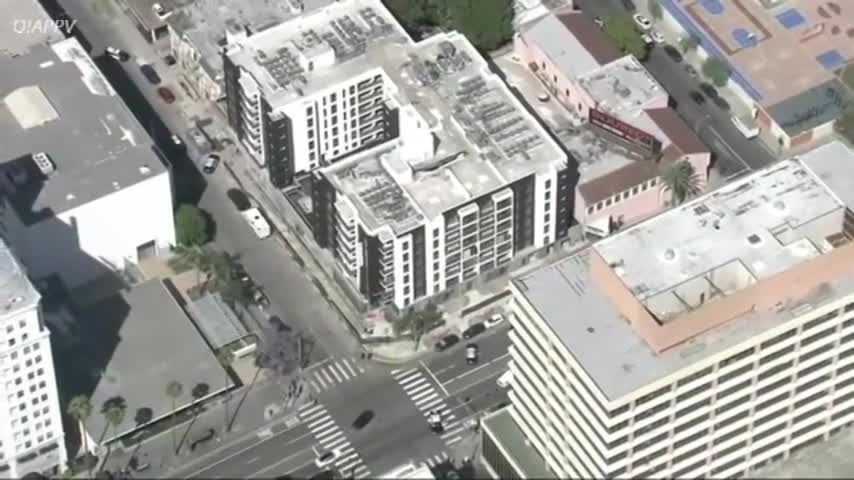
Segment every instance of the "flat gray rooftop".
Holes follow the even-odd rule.
[[[226,375],[214,353],[201,336],[161,280],[155,279],[138,285],[87,308],[78,315],[86,328],[94,331],[117,332],[116,346],[90,399],[97,410],[105,400],[117,396],[124,397],[128,407],[124,422],[114,430],[110,430],[108,438],[112,438],[114,432],[120,435],[136,428],[134,418],[139,408],[150,408],[155,420],[172,412],[172,401],[165,394],[166,385],[171,381],[179,381],[183,386],[183,393],[176,403],[180,409],[193,401],[191,391],[197,384],[206,383],[212,394],[225,388]],[[95,414],[87,422],[88,431],[95,436],[100,435],[105,423],[103,415]]]
[[[656,355],[624,319],[622,315],[591,279],[589,264],[592,247],[548,266],[518,277],[513,281],[608,399],[615,401],[657,380],[689,367],[706,358],[734,347],[781,323],[802,315],[810,309],[817,309],[829,302],[854,291],[854,276],[833,285],[825,285],[776,312],[764,311],[739,317],[660,354]]]
[[[65,38],[60,28],[66,24],[59,22],[54,22],[46,13],[37,0],[0,0],[0,11],[7,12],[0,28],[0,56],[14,56],[24,54],[33,47],[58,42]]]
[[[0,71],[15,73],[0,76],[0,92],[4,96],[0,108],[0,162],[5,162],[6,173],[18,179],[14,193],[8,196],[23,222],[31,223],[76,207],[164,172],[166,168],[148,133],[144,130],[87,54],[73,38],[53,45],[35,48],[27,55],[14,58],[0,57]],[[45,152],[56,170],[45,177],[32,159],[32,154]]]
[[[508,407],[497,411],[483,418],[482,423],[483,429],[490,431],[513,461],[527,478],[534,479],[547,479],[556,478],[548,468],[543,458],[532,446],[528,444],[524,434],[514,421]]]
[[[0,324],[4,318],[26,309],[33,308],[40,301],[40,295],[35,289],[18,261],[4,240],[0,239]]]
[[[450,33],[436,35],[417,44],[379,41],[373,44],[389,48],[369,48],[361,61],[382,69],[398,88],[395,103],[401,105],[401,115],[416,115],[422,118],[437,140],[436,151],[426,152],[427,159],[418,158],[401,144],[406,141],[405,135],[387,145],[354,155],[323,170],[341,191],[351,197],[356,208],[376,226],[387,224],[400,233],[416,225],[413,220],[430,219],[480,196],[497,190],[525,176],[563,168],[567,161],[565,154],[515,98],[500,78],[490,72],[487,64],[462,35]],[[375,189],[400,192],[395,198],[397,215],[371,211],[374,207],[354,192],[360,192],[366,180],[356,175],[361,171],[368,173],[369,167],[353,167],[362,162],[385,169],[385,174],[370,174]],[[408,214],[406,208],[412,208],[422,216],[416,218]],[[397,187],[388,186],[392,181]]]
[[[614,270],[625,286],[661,320],[695,307],[697,293],[714,276],[713,283],[726,294],[742,289],[755,282],[786,270],[806,260],[822,255],[831,248],[824,239],[841,231],[845,208],[832,192],[800,161],[789,159],[730,183],[717,190],[600,241],[593,247]]]
[[[668,95],[659,83],[634,56],[627,55],[587,74],[577,79],[583,88],[597,101],[601,110],[613,113],[623,112],[641,109],[655,98]]]
[[[818,176],[843,203],[850,208],[854,208],[854,152],[841,141],[832,141],[799,155],[798,158]]]

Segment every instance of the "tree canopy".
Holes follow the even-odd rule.
[[[710,57],[703,63],[702,72],[704,76],[711,80],[714,85],[721,87],[725,86],[728,82],[731,72],[730,68],[725,61],[717,57]]]
[[[383,0],[397,20],[417,39],[437,26],[445,30],[455,30],[465,35],[477,49],[484,51],[490,51],[499,47],[511,39],[513,34],[512,20],[513,20],[512,0]]]
[[[614,45],[625,53],[630,54],[641,60],[645,59],[647,55],[647,47],[640,34],[635,27],[633,20],[627,15],[619,15],[606,18],[604,25],[604,31],[614,43]]]
[[[180,245],[188,247],[202,245],[206,243],[210,240],[211,232],[208,215],[204,211],[197,207],[189,204],[183,204],[178,209],[175,215],[176,241]]]
[[[699,41],[696,36],[689,34],[689,35],[682,37],[679,41],[680,47],[684,53],[688,53],[694,50],[698,47]]]
[[[392,323],[396,335],[400,335],[408,332],[412,337],[415,342],[415,348],[417,349],[422,336],[437,325],[442,320],[442,315],[435,303],[429,302],[422,310],[408,309]]]
[[[669,165],[662,170],[660,174],[661,180],[661,190],[671,193],[672,199],[672,204],[677,205],[681,204],[690,197],[697,195],[700,191],[700,178],[696,173],[692,164],[686,161],[680,161]]]

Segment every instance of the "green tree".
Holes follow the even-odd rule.
[[[730,77],[731,71],[729,65],[723,60],[717,57],[710,57],[705,60],[702,66],[702,72],[704,76],[711,80],[713,84],[719,87],[722,87],[726,85]]]
[[[489,52],[501,46],[511,39],[513,34],[513,17],[512,0],[445,0],[444,7],[438,11],[445,11],[443,22],[447,29],[459,31],[469,39],[476,48],[484,52]]]
[[[90,418],[93,408],[89,398],[85,395],[77,395],[71,399],[67,407],[67,412],[78,424],[81,436],[81,445],[85,453],[88,452],[87,437],[85,426],[85,422]]]
[[[690,34],[679,39],[679,46],[683,53],[688,53],[696,50],[699,45],[699,39],[695,36]]]
[[[609,17],[605,20],[604,27],[605,32],[619,49],[625,53],[630,54],[641,60],[646,58],[648,51],[645,43],[636,28],[630,16],[623,15]]]
[[[175,429],[177,422],[176,409],[177,411],[177,399],[183,394],[183,385],[177,381],[170,381],[166,387],[166,395],[170,398],[172,407],[172,427],[171,429],[173,445],[173,450],[177,451],[178,446]]]
[[[692,164],[686,161],[678,161],[663,168],[660,174],[660,187],[663,192],[669,192],[672,197],[672,204],[677,205],[682,204],[690,197],[700,193],[700,178],[696,173]]]
[[[170,267],[175,270],[181,272],[189,270],[195,270],[196,274],[196,284],[202,284],[202,274],[207,278],[213,267],[213,258],[214,252],[206,247],[197,245],[193,246],[186,246],[178,245],[173,250],[173,255],[168,262]]]
[[[835,129],[838,133],[847,139],[849,143],[854,143],[854,106],[848,106],[841,117],[836,120]]]
[[[658,0],[648,0],[648,8],[651,15],[655,20],[661,20],[663,16],[662,8]]]
[[[442,314],[434,302],[429,302],[423,309],[419,310],[411,308],[406,311],[393,322],[394,331],[397,336],[408,332],[412,337],[415,343],[415,350],[417,351],[419,347],[421,339],[425,333],[429,331],[437,325],[442,318]]]
[[[211,231],[209,217],[204,211],[197,207],[189,204],[183,204],[178,209],[175,215],[176,240],[179,245],[191,247],[206,244],[211,238]]]

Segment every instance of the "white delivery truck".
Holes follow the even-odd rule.
[[[241,213],[253,229],[257,236],[262,239],[269,237],[272,233],[270,224],[257,207],[254,207],[241,212]]]

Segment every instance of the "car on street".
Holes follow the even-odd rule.
[[[148,64],[145,64],[139,67],[142,74],[151,84],[156,85],[161,84],[161,78],[152,65]]]
[[[484,321],[484,325],[488,328],[491,328],[503,322],[504,318],[501,313],[496,313],[491,315],[488,319]]]
[[[601,17],[597,16],[594,18],[594,22],[600,29],[604,28],[604,21]]]
[[[641,35],[641,38],[647,48],[651,48],[655,43],[651,36],[645,33]]]
[[[684,58],[682,54],[677,48],[672,45],[665,45],[663,48],[664,52],[676,63],[682,62]]]
[[[698,75],[696,69],[691,65],[686,65],[684,68],[685,72],[692,78],[697,78]]]
[[[438,410],[433,410],[428,413],[427,420],[429,426],[432,431],[436,433],[441,433],[444,429],[441,415]]]
[[[443,337],[436,342],[435,347],[435,351],[441,352],[458,343],[460,339],[456,334],[450,334]]]
[[[128,53],[121,50],[115,47],[107,46],[105,49],[105,53],[114,59],[123,62],[128,60],[130,56]]]
[[[183,142],[180,137],[176,134],[172,134],[170,138],[171,138],[172,143],[177,147],[181,147],[183,146]]]
[[[467,364],[476,364],[478,361],[478,352],[479,350],[477,344],[473,343],[466,344],[465,352],[465,356]]]
[[[714,85],[709,83],[705,82],[700,84],[699,88],[702,93],[708,98],[713,99],[719,96],[719,92],[717,90]]]
[[[661,44],[665,42],[665,39],[662,33],[656,30],[652,30],[649,34],[653,41],[657,44]]]
[[[260,308],[264,309],[268,307],[270,303],[269,299],[260,286],[255,286],[251,289],[253,302]]]
[[[343,455],[343,448],[341,445],[330,450],[328,450],[322,453],[318,452],[315,452],[317,455],[315,462],[316,468],[324,469],[330,465]]]
[[[357,416],[352,425],[354,429],[359,430],[365,427],[374,417],[374,412],[371,410],[366,410]]]
[[[479,322],[469,326],[463,333],[463,339],[470,339],[482,333],[487,329],[483,322]]]
[[[705,98],[700,92],[696,91],[691,91],[689,94],[689,98],[693,101],[698,105],[702,105],[704,104],[706,100]]]
[[[500,375],[496,382],[500,388],[507,388],[512,380],[513,376],[512,371],[509,370]]]
[[[260,239],[264,239],[272,235],[272,230],[271,226],[265,217],[264,217],[259,208],[254,207],[247,210],[240,212],[243,217],[252,228],[256,235]]]
[[[220,157],[215,154],[208,154],[203,164],[203,172],[207,174],[211,174],[215,172],[220,162]]]
[[[636,7],[633,1],[631,0],[621,0],[621,2],[623,6],[628,12],[632,12],[636,11]]]
[[[238,263],[234,265],[232,271],[231,270],[232,279],[237,280],[245,284],[252,284],[252,280],[246,271],[244,266]]]
[[[158,94],[165,103],[170,104],[174,103],[176,99],[175,95],[168,87],[162,86],[157,89]]]
[[[632,16],[635,23],[642,31],[649,31],[652,27],[652,21],[642,14],[638,13]]]

